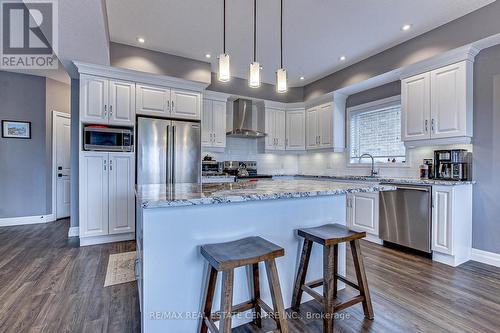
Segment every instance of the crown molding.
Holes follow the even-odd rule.
[[[211,84],[202,82],[189,80],[163,75],[154,74],[133,70],[93,64],[74,61],[73,63],[80,75],[82,74],[99,76],[135,82],[163,86],[169,86],[184,89],[202,92]]]
[[[212,100],[221,101],[227,102],[229,98],[232,95],[225,93],[223,93],[215,91],[210,90],[207,90],[203,91],[203,98]]]

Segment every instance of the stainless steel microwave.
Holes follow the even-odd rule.
[[[84,150],[89,151],[98,151],[121,152],[133,152],[133,130],[129,128],[117,128],[101,126],[90,126],[92,125],[84,127]]]

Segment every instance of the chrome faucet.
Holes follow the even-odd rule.
[[[360,162],[362,158],[366,156],[371,158],[371,172],[370,176],[373,177],[374,177],[379,174],[378,173],[374,168],[374,159],[372,155],[367,153],[364,154],[362,154],[359,158],[359,160]]]

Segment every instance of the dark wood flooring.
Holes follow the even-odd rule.
[[[62,220],[54,223],[26,226],[0,228],[0,332],[140,332],[140,322],[136,284],[130,283],[103,288],[109,254],[135,250],[135,242],[127,242],[79,248],[77,242],[67,239],[68,221]],[[335,332],[496,332],[500,332],[500,269],[471,261],[457,268],[452,268],[427,259],[362,241],[362,247],[375,315],[374,321],[364,319],[362,308],[359,304],[345,311],[342,318],[335,321]],[[322,333],[322,321],[316,318],[322,311],[317,303],[309,302],[301,306],[300,318],[289,321],[291,333]],[[232,330],[239,333],[260,332],[251,324]],[[354,278],[352,259],[348,255],[348,276]],[[352,288],[339,293],[340,299],[354,294]],[[265,321],[265,328],[272,329],[275,324],[271,321]]]

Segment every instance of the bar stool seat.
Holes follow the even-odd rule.
[[[254,309],[254,322],[261,329],[261,310],[267,312],[271,318],[275,320],[277,327],[276,332],[288,333],[288,328],[286,320],[284,307],[275,258],[284,256],[284,249],[260,237],[250,237],[225,243],[201,245],[201,253],[209,263],[207,271],[205,293],[203,304],[203,316],[199,332],[204,333],[210,332],[231,333],[232,314],[243,312]],[[233,296],[234,269],[243,266],[251,266],[253,284],[252,299],[237,305],[232,304]],[[273,308],[266,304],[260,297],[259,266],[260,261],[265,263],[267,276],[269,284]],[[222,272],[222,289],[220,310],[212,314],[212,306],[218,272]],[[215,325],[215,321],[220,321],[218,329]]]
[[[327,333],[333,332],[334,320],[334,313],[340,311],[358,303],[362,303],[365,317],[369,319],[373,319],[374,315],[360,247],[359,240],[367,236],[365,232],[357,232],[350,230],[345,226],[338,224],[328,224],[323,226],[301,229],[298,230],[298,235],[304,238],[303,246],[292,298],[292,309],[298,312],[301,301],[302,293],[306,292],[323,305],[325,314],[323,320],[323,331]],[[351,281],[345,277],[338,274],[338,244],[349,242],[353,258],[354,266],[356,273],[357,283]],[[313,243],[317,243],[323,246],[323,278],[306,283],[305,281],[311,252]],[[337,302],[337,286],[338,280],[343,282],[359,291],[358,295],[344,302]],[[313,289],[323,285],[323,295],[321,295]]]

